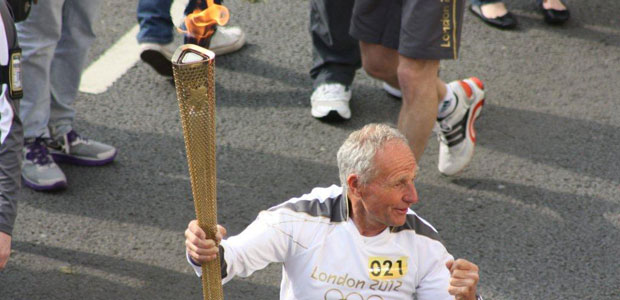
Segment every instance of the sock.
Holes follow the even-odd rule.
[[[438,114],[437,118],[442,119],[448,116],[455,110],[457,102],[454,93],[448,84],[446,84],[446,93],[443,99],[440,101],[438,109]]]

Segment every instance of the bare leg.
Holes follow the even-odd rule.
[[[398,75],[400,85],[403,96],[403,100],[401,110],[399,114],[398,127],[407,137],[416,158],[419,161],[423,153],[437,117],[438,107],[440,95],[444,96],[446,92],[444,83],[439,80],[438,76],[439,60],[419,60],[400,56],[399,58]]]
[[[400,87],[403,94],[403,100],[401,110],[399,114],[398,125],[399,130],[405,134],[408,139],[417,161],[421,158],[436,119],[439,101],[446,93],[445,84],[438,78],[439,60],[426,60],[412,59],[399,55],[397,51],[380,45],[360,42],[363,66],[367,73],[373,77],[382,80],[395,87]]]
[[[397,50],[385,47],[381,45],[367,43],[360,41],[360,45],[362,61],[362,65],[364,69],[370,76],[386,82],[395,88],[399,87],[397,72],[399,61]]]

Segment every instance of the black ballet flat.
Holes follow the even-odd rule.
[[[568,9],[564,10],[545,9],[542,4],[542,1],[538,1],[539,3],[539,7],[544,17],[544,21],[549,24],[556,25],[562,24],[566,22],[570,17],[570,13]]]
[[[469,7],[471,12],[478,17],[483,21],[488,24],[495,27],[502,29],[512,29],[517,26],[517,22],[516,18],[509,12],[502,16],[494,18],[488,18],[484,16],[479,6],[475,5],[470,5]]]

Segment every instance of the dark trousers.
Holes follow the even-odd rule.
[[[358,41],[352,38],[349,34],[349,27],[353,8],[354,0],[311,0],[310,25],[310,30],[312,39],[313,53],[313,64],[310,74],[313,80],[313,85],[315,88],[320,84],[327,82],[338,83],[348,86],[352,85],[356,70],[361,67],[361,59]]]

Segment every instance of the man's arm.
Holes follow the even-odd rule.
[[[198,275],[201,276],[200,264],[215,259],[222,249],[223,255],[221,260],[223,284],[227,282],[235,276],[247,277],[256,271],[262,269],[272,262],[283,262],[287,256],[296,251],[296,243],[292,241],[297,234],[293,231],[297,224],[304,224],[295,220],[287,220],[287,215],[277,211],[262,211],[257,219],[253,222],[240,234],[218,242],[226,232],[221,226],[216,241],[204,239],[204,233],[197,225],[195,221],[190,222],[186,231],[186,246],[187,254],[190,263]]]

